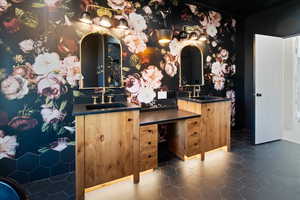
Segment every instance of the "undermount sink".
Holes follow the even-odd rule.
[[[117,108],[126,107],[126,105],[122,103],[108,103],[106,104],[95,104],[87,105],[86,108],[88,110],[98,109],[102,109]]]
[[[204,95],[206,96],[193,97],[193,99],[202,100],[209,100],[220,99],[220,97],[210,96]]]

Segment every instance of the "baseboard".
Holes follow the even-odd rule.
[[[300,144],[300,141],[295,140],[286,138],[283,137],[282,140],[283,140],[294,143],[299,144]]]

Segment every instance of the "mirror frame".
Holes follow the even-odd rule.
[[[101,87],[83,87],[83,85],[84,77],[82,76],[83,77],[80,81],[79,85],[79,89],[87,90],[94,89],[104,88],[104,87],[109,89],[112,88],[124,88],[123,70],[123,59],[122,54],[123,50],[122,43],[119,37],[111,32],[110,30],[102,29],[101,30],[93,31],[87,33],[82,36],[80,40],[80,69],[82,69],[82,48],[81,48],[83,40],[88,36],[92,34],[96,34],[103,35],[105,34],[115,38],[119,41],[120,47],[120,54],[121,62],[120,60],[121,76],[121,86],[119,87],[105,87],[107,86]],[[104,69],[105,71],[105,66]]]
[[[179,87],[186,87],[199,86],[203,86],[204,84],[204,71],[203,64],[204,66],[203,56],[204,58],[203,53],[202,46],[203,42],[201,42],[193,40],[186,40],[184,41],[183,41],[181,46],[180,47],[178,58],[179,66],[180,64],[179,71],[180,75],[179,76]],[[181,67],[182,69],[181,62],[181,54],[183,49],[188,46],[192,46],[195,47],[200,51],[201,57],[201,69],[202,73],[201,78],[202,80],[200,85],[182,85],[182,72]]]

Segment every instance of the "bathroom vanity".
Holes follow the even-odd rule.
[[[183,97],[178,99],[178,109],[172,109],[141,112],[139,107],[129,103],[100,104],[92,105],[81,104],[75,105],[73,113],[76,119],[76,188],[77,200],[83,200],[85,188],[89,188],[131,175],[133,175],[134,183],[138,183],[140,179],[140,172],[158,167],[158,146],[159,136],[158,125],[163,124],[173,124],[174,126],[168,138],[168,146],[170,151],[184,161],[186,158],[200,154],[203,161],[205,152],[226,146],[230,151],[230,112],[231,104],[230,100],[225,98],[207,97],[200,99]]]

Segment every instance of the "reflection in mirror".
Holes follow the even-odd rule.
[[[196,85],[202,85],[204,84],[203,73],[203,56],[202,52],[198,47],[192,46],[185,46],[181,51],[181,59],[180,57],[181,65],[181,86]]]
[[[81,69],[83,77],[83,80],[81,84],[81,88],[97,88],[101,87],[114,88],[122,87],[122,77],[121,48],[120,41],[113,37],[107,34],[91,33],[84,38],[81,43]]]

